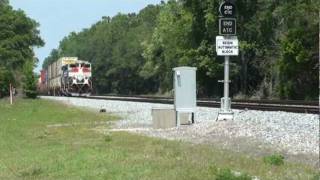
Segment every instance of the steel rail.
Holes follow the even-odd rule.
[[[282,102],[278,100],[274,101],[270,100],[265,101],[265,100],[260,101],[256,100],[252,101],[239,100],[237,101],[233,101],[231,105],[233,109],[257,110],[268,111],[282,111],[289,112],[302,113],[319,114],[319,105],[314,102],[307,102],[303,104],[301,101],[289,101],[290,103],[285,104],[286,101]],[[171,104],[175,103],[173,98],[165,97],[140,96],[122,96],[111,95],[107,96],[89,96],[85,98],[91,99],[112,100],[124,101],[141,102],[154,103]],[[211,107],[220,108],[220,101],[215,100],[211,99],[200,99],[197,101],[197,105],[203,107]]]
[[[264,99],[258,100],[250,100],[232,99],[233,102],[246,103],[254,103],[273,104],[281,104],[292,105],[290,104],[297,105],[306,105],[317,106],[319,105],[319,101],[313,100],[313,101],[295,100],[268,100]],[[164,96],[160,96],[142,95],[108,95],[110,94],[104,96],[119,97],[132,97],[143,98],[162,99],[172,99],[173,97]],[[203,101],[219,101],[220,103],[220,98],[201,98],[201,97],[197,99]]]

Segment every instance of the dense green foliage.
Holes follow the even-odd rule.
[[[39,36],[39,32],[37,29],[38,24],[33,20],[29,18],[25,15],[23,11],[19,10],[13,10],[11,6],[9,5],[7,0],[1,0],[0,3],[0,70],[0,97],[5,96],[9,94],[8,88],[11,82],[14,86],[20,86],[24,84],[23,82],[24,76],[33,76],[33,69],[37,60],[34,59],[34,53],[32,47],[35,46],[42,46],[44,43]],[[23,71],[26,64],[29,64],[29,71]],[[25,87],[31,88],[28,84]],[[35,81],[31,83],[35,85]],[[31,78],[25,77],[29,80]]]
[[[279,91],[280,96],[288,98],[293,97],[303,97],[310,99],[319,95],[318,87],[319,77],[319,39],[318,39],[320,31],[319,27],[320,15],[320,10],[319,1],[293,1],[293,3],[283,4],[283,8],[279,10],[279,16],[284,17],[281,26],[285,29],[287,29],[280,38],[280,61],[277,61],[280,75]]]
[[[219,17],[218,9],[221,0],[170,0],[155,6],[151,5],[143,9],[137,14],[119,14],[112,18],[105,17],[90,28],[78,33],[72,33],[61,41],[59,48],[52,50],[51,55],[45,60],[43,67],[63,56],[77,56],[93,63],[94,85],[98,93],[141,94],[146,93],[167,93],[172,89],[172,68],[179,66],[197,66],[198,96],[221,97],[222,85],[217,82],[223,78],[223,57],[217,57],[215,50],[215,38],[218,34],[218,21]],[[237,30],[240,43],[240,56],[231,58],[231,92],[233,96],[246,97],[298,99],[313,99],[318,97],[318,59],[319,55],[318,51],[319,1],[313,0],[276,1],[264,0],[237,0]]]

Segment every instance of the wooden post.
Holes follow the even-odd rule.
[[[10,103],[12,106],[13,102],[13,94],[12,89],[12,85],[11,82],[9,86],[10,96]]]

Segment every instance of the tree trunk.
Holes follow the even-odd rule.
[[[245,95],[247,95],[247,62],[248,62],[245,57],[245,53],[243,51],[241,54],[241,78],[240,76],[241,82],[240,84],[241,88],[241,92]]]

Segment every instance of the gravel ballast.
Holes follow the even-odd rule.
[[[99,111],[99,109],[106,109],[106,112],[112,113],[121,117],[121,120],[116,122],[113,127],[112,131],[127,131],[144,134],[149,136],[169,139],[174,140],[181,140],[196,143],[209,143],[216,144],[223,147],[241,151],[261,152],[260,149],[270,149],[264,153],[275,151],[290,155],[298,155],[300,154],[313,157],[319,157],[319,119],[318,115],[310,114],[304,114],[281,112],[274,112],[247,110],[248,111],[234,110],[234,121],[215,121],[218,114],[219,109],[215,108],[210,108],[198,107],[195,117],[195,124],[181,127],[161,130],[152,129],[152,123],[151,108],[172,108],[173,105],[133,102],[89,99],[65,97],[42,97],[40,98],[61,101],[67,104],[77,106],[90,108]]]

